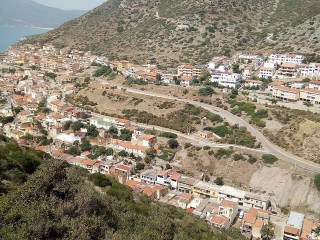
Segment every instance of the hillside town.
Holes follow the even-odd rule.
[[[218,181],[210,182],[203,173],[191,177],[181,169],[175,169],[169,165],[153,166],[145,167],[141,160],[149,156],[157,156],[163,154],[157,136],[130,120],[95,114],[79,106],[71,105],[68,101],[68,96],[78,91],[79,84],[77,80],[82,78],[82,84],[88,84],[92,75],[85,77],[79,77],[79,73],[89,70],[95,66],[108,66],[125,77],[145,81],[155,85],[160,84],[165,86],[178,85],[187,88],[198,83],[201,76],[208,75],[208,80],[212,86],[228,89],[236,88],[251,91],[262,91],[278,101],[289,102],[300,102],[320,107],[320,63],[308,63],[303,55],[287,53],[282,54],[276,53],[262,55],[240,52],[230,57],[224,56],[215,57],[207,65],[182,64],[176,68],[164,69],[154,64],[137,65],[127,60],[110,60],[106,57],[68,48],[58,49],[50,43],[43,46],[27,44],[10,49],[0,56],[2,71],[0,79],[0,115],[2,122],[0,129],[3,134],[16,140],[20,145],[28,146],[47,153],[56,158],[62,159],[73,165],[86,169],[91,173],[99,173],[114,177],[121,183],[126,185],[136,192],[142,192],[155,201],[166,203],[179,207],[214,226],[220,228],[238,227],[245,236],[257,239],[261,237],[261,229],[268,224],[273,228],[281,228],[281,239],[320,239],[320,223],[315,222],[303,214],[293,211],[288,214],[284,225],[277,226],[278,206],[271,201],[268,195],[252,191],[246,191],[226,185]],[[102,84],[106,92],[119,87],[111,84]],[[89,99],[82,99],[88,103]]]

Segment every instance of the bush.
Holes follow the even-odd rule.
[[[187,142],[187,143],[184,144],[184,148],[187,149],[192,146],[192,144]]]
[[[264,163],[268,164],[272,164],[276,162],[278,159],[277,157],[271,154],[264,154],[263,156],[262,154],[262,159]]]
[[[169,141],[167,142],[169,147],[172,149],[174,149],[178,148],[179,144],[177,140],[173,139],[169,139],[171,140],[167,140]]]
[[[248,161],[250,164],[254,164],[257,160],[255,157],[251,156],[250,155]]]
[[[106,175],[99,173],[93,173],[95,174],[91,174],[89,178],[91,182],[92,181],[96,186],[102,187],[111,186],[112,184],[110,180]]]
[[[178,137],[177,134],[169,132],[164,132],[159,135],[162,137],[170,138],[174,139]]]
[[[202,96],[212,96],[210,95],[215,94],[215,91],[210,87],[207,87],[199,89],[199,94]]]
[[[222,177],[217,177],[214,182],[215,184],[220,186],[224,185],[224,182]]]
[[[221,149],[223,148],[219,149],[215,155],[214,155],[217,159],[221,159],[223,156],[227,156],[227,157],[231,155],[233,152],[233,150],[229,149]]]
[[[212,150],[211,150],[207,153],[210,155],[214,155],[214,151]]]
[[[316,174],[318,175],[315,175],[314,182],[315,185],[318,191],[320,191],[320,174]]]
[[[239,154],[234,154],[233,158],[234,158],[235,161],[244,160],[244,159],[243,155]]]
[[[139,163],[136,165],[136,169],[139,170],[143,170],[145,168],[145,164],[143,163]]]
[[[119,152],[118,155],[119,156],[123,157],[127,157],[128,155],[128,153],[124,150],[123,150]]]
[[[208,150],[212,148],[208,146],[207,146],[205,146],[204,145],[203,150]]]

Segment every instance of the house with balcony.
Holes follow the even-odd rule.
[[[218,201],[228,200],[229,201],[238,202],[239,205],[242,206],[244,201],[246,191],[241,190],[228,186],[221,186],[219,190],[218,197]]]
[[[193,191],[194,186],[199,180],[192,178],[184,176],[181,176],[178,181],[178,189],[176,189],[180,192],[188,193],[192,193]]]
[[[287,53],[282,54],[276,53],[274,53],[269,56],[269,61],[276,63],[280,65],[284,63],[291,63],[299,65],[302,64],[306,56],[302,55]]]
[[[298,73],[298,65],[294,63],[282,63],[277,73],[277,75],[276,77],[280,79],[292,78],[296,78]]]
[[[309,102],[313,104],[318,105],[320,104],[320,90],[305,88],[300,90],[300,100],[305,102]]]
[[[180,80],[180,85],[184,87],[188,87],[192,85],[193,81],[193,77],[191,76],[182,76]]]
[[[250,208],[248,212],[245,215],[242,222],[242,232],[251,234],[253,238],[261,238],[261,234],[260,232],[262,228],[270,219],[270,212],[266,210],[251,208]]]
[[[196,197],[212,198],[216,199],[218,198],[218,194],[220,187],[220,186],[214,184],[209,182],[200,181],[196,183],[193,188],[193,195]]]
[[[276,86],[278,87],[274,87],[273,92],[273,97],[278,99],[290,102],[295,102],[299,100],[300,96],[300,90],[298,89],[290,88],[282,86]]]
[[[310,81],[309,84],[308,88],[313,89],[320,90],[320,81]]]
[[[146,182],[148,184],[155,184],[157,177],[157,171],[153,169],[148,169],[144,171],[140,174],[140,178],[142,182]]]
[[[306,77],[313,77],[320,76],[320,63],[312,63],[308,64],[304,64],[300,66],[301,76]]]
[[[253,208],[267,210],[270,205],[269,197],[262,194],[258,194],[249,192],[246,192],[245,195],[244,199],[243,204],[245,207]]]
[[[210,81],[218,83],[218,85],[231,88],[235,88],[241,84],[242,78],[241,74],[225,72],[213,72]]]
[[[245,80],[245,87],[260,87],[262,86],[263,82],[258,80],[254,80],[248,79],[249,80]]]
[[[263,78],[268,79],[270,77],[272,78],[276,71],[277,70],[273,67],[261,67],[260,70],[259,74],[259,78]]]

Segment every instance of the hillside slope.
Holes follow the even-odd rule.
[[[298,43],[292,47],[290,42],[284,44],[276,41],[270,41],[268,36],[294,28],[300,24],[320,14],[320,6],[316,0],[249,0],[245,1],[223,0],[174,0],[110,0],[81,17],[71,21],[37,39],[45,42],[52,41],[59,46],[67,45],[78,48],[89,50],[117,58],[128,58],[140,61],[156,59],[162,63],[174,64],[180,62],[206,62],[214,55],[221,54],[230,54],[230,50],[273,49],[279,46],[285,50],[288,46],[299,49],[304,42]]]
[[[181,209],[168,205],[150,202],[146,195],[134,194],[131,189],[113,179],[107,179],[107,187],[98,190],[89,180],[87,171],[70,165],[65,161],[50,158],[40,162],[38,158],[45,153],[22,148],[0,135],[0,161],[1,165],[0,186],[5,185],[10,181],[16,188],[5,188],[9,191],[0,191],[0,239],[6,240],[13,239],[37,239],[78,239],[87,240],[91,239],[130,240],[153,239],[176,240],[180,239],[233,240],[245,240],[238,229],[232,228],[226,231],[222,231],[212,228],[202,220],[196,218]],[[33,172],[36,166],[37,171]]]
[[[0,26],[21,26],[44,27],[57,27],[65,22],[77,17],[85,13],[85,11],[67,11],[55,8],[45,6],[41,4],[34,2],[30,0],[1,0],[0,15]]]

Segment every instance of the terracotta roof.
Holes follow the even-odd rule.
[[[320,90],[314,89],[304,88],[306,89],[301,89],[300,91],[306,92],[317,93],[315,94],[320,94]]]
[[[264,224],[264,221],[260,219],[257,219],[254,224],[255,227],[259,227],[262,228]]]
[[[296,68],[297,66],[297,64],[293,63],[284,63],[280,66],[282,67],[291,68]]]
[[[149,187],[145,187],[143,190],[143,194],[144,193],[149,197],[151,197],[157,190],[153,188]]]
[[[298,236],[300,235],[300,230],[296,228],[290,226],[286,226],[284,230],[285,233],[287,233]]]
[[[129,171],[130,169],[130,167],[124,165],[120,165],[115,168],[117,169],[124,170],[125,171]]]
[[[97,161],[86,159],[85,159],[81,161],[81,163],[87,165],[91,166],[95,164],[96,162]]]
[[[211,219],[212,224],[213,223],[217,223],[215,224],[223,225],[227,223],[228,223],[228,219],[224,217],[217,215],[215,216]]]
[[[187,207],[186,212],[191,213],[195,210],[192,208],[188,208]]]
[[[171,169],[166,169],[168,170],[164,170],[158,173],[157,175],[164,175],[169,173],[173,170]]]
[[[163,190],[167,189],[167,187],[156,185],[152,185],[152,189],[153,188],[157,190]]]
[[[237,203],[232,201],[224,200],[220,203],[220,206],[226,207],[233,208],[235,207]]]
[[[246,215],[245,213],[244,220],[244,221],[249,223],[254,224],[256,220],[256,215],[251,213],[247,213]]]
[[[175,173],[171,176],[171,180],[177,180],[183,175],[179,173]]]
[[[274,81],[268,84],[271,86],[280,86],[284,84],[283,82],[278,81]]]
[[[130,120],[128,120],[119,118],[115,121],[125,123],[130,122]]]
[[[184,193],[183,193],[179,196],[182,198],[184,198],[188,200],[192,200],[193,196],[192,194]]]
[[[301,91],[298,89],[290,88],[282,86],[276,86],[275,89],[283,90],[286,91],[291,92],[298,93]]]
[[[320,85],[320,81],[311,81],[308,83]]]
[[[193,78],[190,76],[183,76],[181,79],[181,81],[192,81]]]

